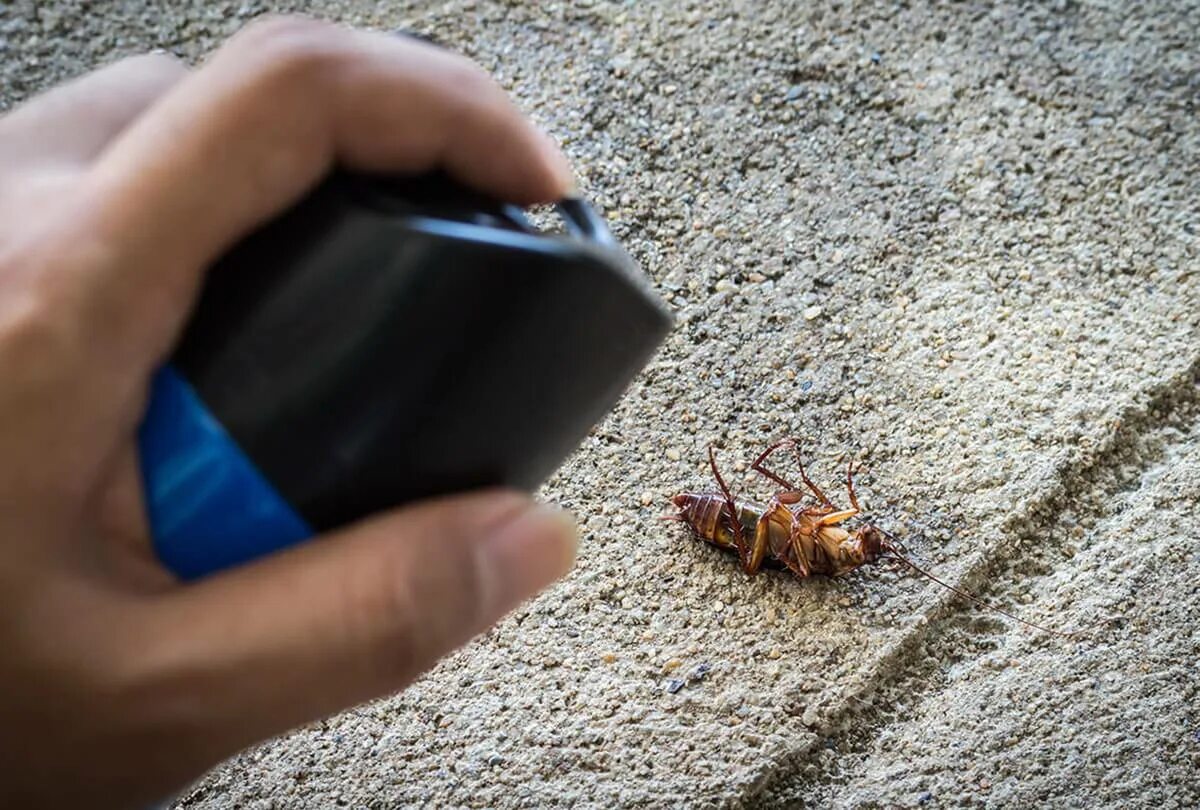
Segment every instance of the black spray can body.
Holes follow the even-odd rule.
[[[244,241],[212,269],[191,321],[173,357],[156,378],[139,439],[150,521],[158,555],[176,574],[191,578],[260,556],[369,514],[418,499],[493,485],[533,489],[548,477],[616,401],[671,328],[671,317],[597,215],[579,199],[557,206],[567,232],[548,235],[531,226],[519,209],[479,197],[440,176],[386,180],[337,172],[299,205]]]

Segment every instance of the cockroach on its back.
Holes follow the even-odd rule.
[[[965,591],[948,584],[915,564],[897,548],[897,540],[881,528],[868,523],[850,531],[839,525],[862,513],[853,485],[854,463],[847,467],[846,486],[851,508],[840,510],[808,476],[800,456],[798,439],[788,438],[775,443],[762,452],[750,467],[783,488],[772,497],[766,508],[735,500],[716,466],[713,450],[709,447],[709,462],[720,492],[683,492],[671,498],[678,512],[665,518],[686,523],[700,539],[737,555],[746,574],[755,575],[765,566],[786,568],[799,577],[818,575],[838,577],[887,555],[898,560],[917,573],[976,604],[1044,632],[1070,637],[1078,634],[1042,627],[987,603]],[[765,466],[771,454],[784,447],[794,448],[804,489],[799,488]],[[802,506],[809,493],[817,500],[815,504]]]
[[[798,508],[806,494],[766,467],[766,459],[775,451],[786,446],[796,447],[796,439],[786,439],[768,448],[753,462],[752,469],[785,488],[772,498],[766,509],[734,500],[718,470],[710,447],[710,464],[722,493],[680,493],[671,500],[680,509],[677,518],[689,524],[699,537],[716,546],[737,553],[746,574],[755,575],[765,563],[781,565],[800,577],[814,575],[839,576],[877,559],[887,544],[880,530],[867,524],[851,533],[838,525],[861,512],[853,484],[853,466],[847,469],[847,485],[851,509],[838,509],[809,478],[801,461],[800,468],[803,483],[818,501],[816,505]],[[736,512],[738,521],[728,519]]]

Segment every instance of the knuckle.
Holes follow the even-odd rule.
[[[297,32],[305,32],[317,28],[329,27],[327,23],[299,14],[290,14],[270,13],[257,18],[242,28],[234,39],[248,45],[261,44],[265,41],[270,41],[289,36]]]
[[[63,359],[70,355],[74,342],[72,331],[64,319],[56,316],[53,305],[48,296],[38,291],[26,288],[5,296],[0,308],[0,366],[6,379],[11,385],[32,387],[43,382],[64,365]]]
[[[6,380],[35,388],[41,384],[59,381],[62,375],[73,373],[75,363],[87,355],[87,285],[82,282],[98,264],[108,260],[109,248],[93,240],[64,238],[60,240],[35,240],[31,243],[9,245],[0,258],[0,362]]]
[[[346,32],[341,28],[333,24],[301,16],[285,15],[259,19],[247,26],[227,45],[229,53],[240,58],[249,59],[271,74],[289,77],[308,77],[315,71],[327,68],[331,60],[340,56],[345,50]]]

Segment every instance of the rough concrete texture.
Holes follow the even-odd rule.
[[[563,143],[614,228],[679,314],[679,326],[657,359],[543,492],[578,513],[585,534],[576,572],[402,694],[331,718],[234,758],[178,800],[184,808],[296,806],[916,806],[1195,807],[1199,802],[1200,439],[1200,123],[1200,7],[1193,3],[935,4],[848,2],[371,3],[317,2],[324,15],[367,27],[420,29],[477,58]],[[850,455],[870,465],[862,484],[866,509],[932,570],[1029,620],[1067,629],[1098,623],[1083,641],[1058,638],[981,611],[891,563],[835,580],[743,575],[732,559],[658,520],[674,491],[711,485],[703,454],[711,442],[739,492],[769,495],[744,466],[771,437],[802,435],[816,474],[844,499],[835,477]],[[0,10],[5,95],[10,102],[116,55],[159,46],[195,59],[265,6],[259,3],[89,4],[61,0]]]

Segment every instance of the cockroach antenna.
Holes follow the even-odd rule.
[[[989,603],[964,590],[947,583],[915,563],[899,550],[903,546],[893,533],[872,524],[874,529],[888,539],[882,544],[881,548],[923,577],[985,609],[1001,614],[1020,623],[1040,631],[1068,638],[1078,638],[1086,628],[1069,632],[1046,627],[1019,617],[1003,609]]]

